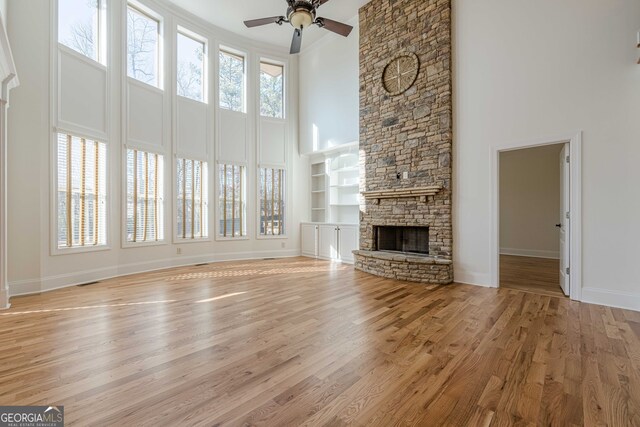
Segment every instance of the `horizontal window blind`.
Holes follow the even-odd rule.
[[[164,169],[164,161],[162,155],[128,148],[127,153],[126,175],[127,179],[127,201],[126,238],[128,242],[151,242],[163,240],[164,219],[163,210],[164,193],[163,189]]]
[[[260,219],[260,235],[285,235],[285,188],[285,170],[272,168],[260,168],[259,173]]]
[[[66,134],[58,134],[57,143],[57,244],[58,248],[65,248],[106,245],[106,144]]]
[[[176,184],[177,206],[177,237],[184,239],[208,238],[208,192],[207,163],[202,161],[179,158],[177,160],[177,180]]]
[[[246,236],[246,191],[245,187],[246,177],[245,167],[231,164],[221,164],[219,167],[219,174],[218,178],[219,184],[218,204],[219,208],[219,236],[224,237],[241,237]]]

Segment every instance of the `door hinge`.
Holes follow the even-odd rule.
[[[570,163],[570,157],[568,154],[566,157],[566,163]]]
[[[568,266],[566,269],[566,275],[570,275],[570,269]]]
[[[570,219],[570,213],[568,210],[565,215],[566,219]]]

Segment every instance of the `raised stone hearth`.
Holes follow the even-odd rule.
[[[388,278],[434,284],[447,284],[453,282],[452,265],[452,260],[435,257],[411,255],[381,251],[372,251],[358,250],[353,252],[356,258],[355,268],[365,272]]]
[[[361,181],[364,185],[360,209],[360,250],[354,252],[356,269],[385,277],[428,283],[446,284],[453,282],[451,193],[452,111],[451,86],[451,0],[373,0],[360,9],[360,119]],[[377,251],[377,228],[382,226],[428,227],[428,250],[417,254]],[[392,96],[385,91],[381,81],[384,69],[391,59],[405,53],[418,55],[419,61],[419,74],[412,87],[400,95]]]

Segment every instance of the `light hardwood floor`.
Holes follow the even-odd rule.
[[[568,426],[640,426],[640,313],[578,303],[565,299],[504,289],[490,289],[466,285],[430,286],[383,279],[354,271],[350,266],[303,258],[280,260],[224,263],[155,272],[13,299],[11,310],[0,312],[0,405],[64,404],[67,425],[150,425],[389,426],[398,424],[422,426],[541,425]]]
[[[550,296],[565,297],[559,283],[559,260],[555,259],[550,259],[518,256],[500,255],[500,285],[501,287],[535,293]]]

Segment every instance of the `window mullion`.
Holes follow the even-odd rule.
[[[154,227],[155,241],[159,241],[158,222],[158,189],[159,185],[158,178],[158,169],[159,163],[158,154],[154,154],[155,167],[154,168]]]
[[[204,238],[204,203],[203,198],[204,194],[204,162],[200,160],[200,198],[199,202],[200,220],[200,238]]]
[[[99,208],[98,210],[99,202],[98,196],[99,194],[99,144],[94,141],[95,168],[94,191],[94,207],[93,211],[94,217],[94,245],[98,245],[99,225]]]
[[[192,177],[191,194],[191,239],[195,239],[195,180],[196,176],[195,171],[195,161],[191,159],[191,173]]]
[[[243,176],[243,172],[244,168],[240,165],[239,186],[240,184],[239,193],[240,191],[239,198],[239,210],[240,232],[240,237],[244,236],[244,224],[243,220],[244,200],[244,195]]]
[[[85,245],[86,211],[86,141],[83,137],[81,140],[81,165],[80,182],[81,185],[80,192],[80,245],[83,246]]]
[[[182,192],[183,192],[182,199],[182,210],[183,214],[182,229],[182,238],[185,239],[186,237],[186,223],[187,219],[186,214],[187,216],[186,209],[186,180],[187,176],[186,165],[186,159],[183,159],[182,162]]]
[[[137,234],[138,212],[137,213],[138,205],[138,171],[137,173],[138,165],[138,151],[133,149],[133,242],[137,242]]]
[[[72,136],[67,134],[67,191],[66,198],[67,202],[66,206],[67,228],[67,246],[70,247],[72,246],[72,182]]]
[[[223,167],[223,208],[223,236],[227,238],[227,167],[226,163]]]
[[[271,190],[271,234],[274,235],[275,225],[274,226],[275,218],[275,207],[274,203],[275,199],[275,169],[272,169],[271,172],[272,183]]]
[[[149,170],[148,153],[145,151],[144,156],[145,165],[144,163],[144,206],[143,213],[144,211],[143,220],[143,241],[147,241],[148,217],[148,204],[149,192],[148,194],[149,173],[148,168]]]
[[[282,210],[283,202],[282,204],[283,190],[283,180],[282,178],[283,174],[283,170],[279,168],[278,181],[279,185],[278,204],[278,214],[279,218],[278,227],[278,234],[282,236],[282,231],[283,215]]]

